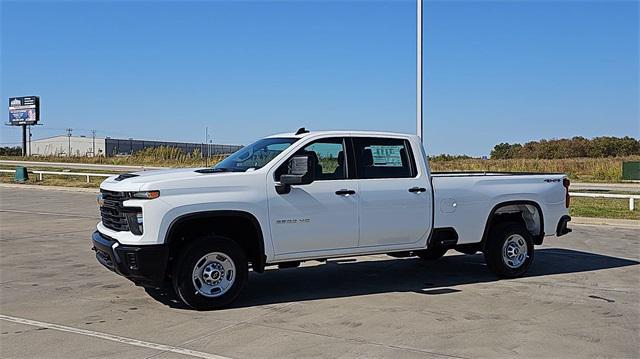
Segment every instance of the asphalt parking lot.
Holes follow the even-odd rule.
[[[417,259],[396,259],[381,255],[329,261],[325,264],[311,262],[298,269],[270,270],[263,274],[251,274],[248,285],[232,308],[205,313],[184,309],[163,292],[148,292],[101,267],[94,258],[89,239],[99,217],[94,194],[0,187],[0,357],[5,358],[225,358],[298,358],[302,357],[431,358],[540,358],[640,357],[640,237],[638,228],[573,225],[574,232],[562,238],[549,238],[536,252],[535,263],[526,278],[498,281],[486,269],[481,255],[467,256],[452,252],[437,262],[427,263]]]

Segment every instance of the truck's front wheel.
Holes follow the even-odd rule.
[[[534,246],[532,236],[523,224],[511,222],[497,224],[491,231],[484,252],[485,261],[490,270],[500,277],[509,278],[514,278],[522,276],[528,269],[534,258]]]
[[[203,310],[220,308],[230,304],[239,294],[247,278],[248,268],[246,257],[241,247],[233,241],[227,238],[218,236],[206,236],[195,240],[182,253],[174,268],[173,275],[173,285],[176,293],[184,303],[196,309]]]

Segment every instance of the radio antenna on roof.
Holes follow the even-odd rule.
[[[304,127],[300,128],[299,128],[295,134],[295,135],[299,135],[307,133],[311,132],[310,131],[305,129]]]

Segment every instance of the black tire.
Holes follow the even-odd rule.
[[[484,251],[484,255],[486,263],[490,270],[499,277],[506,278],[515,278],[520,277],[526,273],[534,258],[534,243],[531,235],[523,224],[516,222],[507,222],[494,225],[491,229]],[[515,245],[516,252],[510,251],[513,256],[510,260],[507,249],[509,245],[505,246],[507,240]],[[526,248],[527,252],[523,254],[521,250]]]
[[[248,265],[245,253],[237,243],[225,237],[210,235],[196,239],[182,251],[173,269],[172,285],[177,295],[186,305],[198,310],[208,310],[221,308],[228,305],[237,298],[248,277]],[[204,287],[198,288],[194,282],[203,283],[192,278],[196,265],[200,264],[201,268],[208,267],[202,263],[203,257],[214,252],[222,254],[228,258],[219,262],[223,263],[230,259],[236,270],[223,270],[227,273],[232,272],[229,276],[233,280],[227,290],[219,295],[212,292],[208,295],[217,295],[209,297],[202,294]],[[206,259],[204,263],[210,263]]]
[[[445,255],[449,249],[440,247],[436,247],[434,248],[428,248],[424,250],[417,251],[415,252],[418,257],[424,260],[430,261],[439,259]]]

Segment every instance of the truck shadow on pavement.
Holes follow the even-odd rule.
[[[416,258],[399,259],[390,257],[388,260],[344,259],[331,260],[326,263],[289,269],[274,270],[269,268],[262,274],[252,273],[243,291],[230,308],[238,308],[273,304],[394,292],[411,292],[429,295],[444,295],[462,291],[458,287],[468,284],[492,282],[500,280],[486,268],[483,257],[480,253],[475,255],[450,254],[438,260],[429,262]],[[584,272],[638,265],[638,261],[567,249],[551,248],[536,249],[535,259],[525,278],[539,277],[552,275]],[[149,290],[148,293],[157,300],[173,308],[185,308],[169,290]]]

